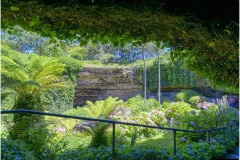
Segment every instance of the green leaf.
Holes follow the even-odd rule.
[[[50,33],[51,36],[55,37],[56,36],[56,32],[52,31]]]
[[[75,30],[71,30],[68,32],[72,35],[76,34],[75,33]]]
[[[32,20],[29,25],[32,26],[36,25],[36,24],[40,23],[40,19],[39,16],[34,15],[33,17],[32,15]]]
[[[158,49],[160,46],[160,41],[156,41],[156,45]]]
[[[18,11],[20,9],[16,6],[12,6],[9,8],[13,11]]]
[[[36,24],[34,22],[30,22],[29,26],[34,26]]]
[[[122,22],[123,21],[126,19],[124,16],[120,15],[119,18]]]
[[[43,29],[42,27],[42,32],[46,34],[49,34],[50,30],[49,29],[44,27]]]
[[[209,45],[211,47],[215,46],[215,43],[214,42],[210,42]]]
[[[36,24],[40,22],[39,16],[34,15],[32,18],[32,21]]]
[[[81,47],[82,46],[87,44],[87,41],[82,39],[80,42]]]

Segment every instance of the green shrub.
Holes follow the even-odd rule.
[[[161,147],[143,147],[145,148],[135,147],[117,146],[116,149],[116,153],[115,158],[118,160],[151,160],[173,159],[182,160],[190,159],[203,160],[218,159],[224,157],[225,153],[225,147],[217,143],[215,144],[209,144],[202,142],[204,143],[197,143],[178,145],[177,150],[177,154],[175,155],[172,154],[172,150],[167,150]],[[92,159],[103,160],[112,160],[112,148],[110,147],[101,147],[97,148],[87,148],[80,150],[79,149],[67,150],[60,155],[59,159],[65,160],[72,159],[89,159],[94,160]]]
[[[149,112],[153,109],[160,108],[159,103],[158,105],[158,101],[153,98],[150,98],[146,100],[139,95],[136,95],[136,96],[127,100],[124,104],[126,106],[132,109],[131,110],[131,111],[133,115],[136,115],[140,113],[141,112]]]
[[[188,159],[193,159],[200,160],[205,159],[203,160],[218,159],[224,157],[225,153],[226,155],[225,147],[217,143],[213,144],[209,144],[205,142],[201,142],[199,143],[193,142],[195,143],[181,145],[177,148],[179,148],[178,151],[181,158],[179,158],[183,160]]]
[[[107,147],[102,147],[96,148],[91,147],[87,148],[78,150],[80,149],[65,150],[61,155],[60,154],[58,159],[65,160],[73,159],[74,160],[86,159],[87,160],[92,160],[96,159],[101,160],[111,160],[112,158],[112,152],[111,148]]]
[[[54,136],[54,134],[50,132],[48,128],[47,129],[47,124],[43,122],[44,123],[39,123],[32,125],[31,126],[28,130],[24,131],[19,137],[25,141],[23,142],[26,142],[30,149],[34,151],[35,155],[40,159],[54,159],[55,149],[57,148],[51,147],[51,141]]]
[[[68,87],[69,88],[65,89],[52,90],[44,94],[44,96],[42,96],[42,100],[43,100],[45,105],[48,112],[55,113],[61,113],[69,109],[72,109],[73,107],[74,90],[74,86],[71,82],[69,85],[68,83]]]
[[[60,147],[63,151],[68,149],[72,149],[76,148],[80,149],[85,148],[89,146],[91,141],[91,136],[85,135],[87,134],[80,133],[76,132],[78,133],[70,132],[72,133],[68,133],[64,135],[60,135],[60,137],[55,140]]]
[[[216,125],[215,114],[214,110],[215,108],[216,107],[212,106],[207,110],[196,110],[192,109],[191,111],[183,113],[182,117],[179,120],[181,127],[182,128],[187,129],[198,130],[211,129],[217,127]],[[195,112],[195,114],[192,113]],[[190,123],[193,122],[193,124]]]
[[[78,60],[71,57],[63,56],[62,56],[58,58],[60,63],[61,63],[66,65],[65,70],[63,74],[68,75],[70,79],[74,82],[75,81],[75,77],[78,72],[79,72],[82,67],[82,62]]]
[[[228,153],[232,152],[234,148],[236,145],[234,140],[228,140],[226,141],[225,142],[225,146],[226,150]],[[238,139],[240,138],[238,137],[237,137]]]
[[[194,106],[196,106],[196,103],[205,101],[207,99],[203,96],[193,96],[188,100],[190,103],[191,104]]]
[[[117,156],[117,160],[138,160],[136,159],[145,160],[155,160],[166,159],[170,159],[171,155],[170,152],[161,147],[154,147],[156,148],[151,147],[137,148],[132,148],[122,147],[118,149]]]
[[[162,105],[163,108],[168,108],[171,103],[172,102],[164,101]]]
[[[139,159],[143,160],[156,159],[166,159],[170,157],[168,152],[166,150],[157,148],[133,148],[122,146],[118,146],[120,147],[116,147],[116,159],[119,160],[134,160]],[[112,151],[111,147],[101,147],[97,148],[88,148],[81,150],[73,149],[75,150],[67,150],[61,155],[60,155],[59,159],[65,160],[72,159],[87,159],[91,160],[95,159],[102,160],[112,160]]]
[[[198,115],[199,124],[200,123],[202,124],[200,124],[202,127],[202,129],[208,129],[217,127],[217,124],[218,126],[216,119],[217,121],[216,116],[216,111],[218,107],[216,105],[212,105],[206,110],[201,110]]]
[[[196,91],[190,90],[182,90],[178,93],[177,94],[175,98],[175,100],[180,101],[189,102],[189,99],[194,96],[199,96],[199,95]]]
[[[210,153],[212,157],[212,159],[220,159],[226,155],[226,150],[225,146],[221,145],[217,143],[213,145],[212,145],[208,148]]]
[[[98,60],[92,60],[87,62],[91,63],[89,64],[97,65],[101,65],[101,62]]]
[[[125,118],[125,120],[124,121],[132,123],[145,124],[145,125],[158,126],[167,126],[167,120],[164,116],[164,113],[160,111],[154,110],[150,111],[152,112],[142,112],[140,113],[136,116]],[[130,126],[122,125],[121,127],[122,133],[128,137],[131,137],[135,131],[137,129],[139,133],[139,136],[144,137],[151,137],[157,134],[159,130],[155,129],[148,128],[142,127],[137,128],[134,126]]]
[[[183,129],[188,130],[202,130],[211,129],[216,127],[216,122],[215,117],[214,106],[213,106],[209,108],[211,109],[205,110],[197,110],[191,109],[190,111],[182,113],[181,118],[176,119],[177,124],[176,126],[176,122],[174,127]],[[187,139],[187,141],[194,141],[198,142],[200,138],[201,139],[206,139],[206,134],[204,133],[196,133],[179,132],[177,135],[179,141],[181,142],[181,137],[183,137]]]
[[[182,118],[182,116],[185,112],[189,112],[192,108],[191,108],[190,104],[189,104],[185,102],[172,102],[166,110],[165,112],[165,116],[169,121],[172,117],[174,120],[178,120]]]
[[[1,139],[1,159],[6,160],[11,160],[16,159],[16,160],[20,159],[29,160],[34,160],[38,159],[34,156],[34,152],[30,150],[30,149],[26,143],[22,141],[18,140],[11,140]]]
[[[84,107],[76,107],[78,108],[73,108],[68,110],[64,112],[61,113],[63,114],[75,116],[86,116],[86,111],[85,113]]]
[[[82,60],[86,58],[87,56],[87,49],[82,47],[77,46],[77,47],[70,48],[72,49],[69,51],[70,56],[75,59],[80,60]]]

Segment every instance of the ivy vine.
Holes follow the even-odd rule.
[[[60,39],[70,39],[68,40],[78,39],[81,45],[86,44],[90,39],[94,44],[100,41],[105,44],[110,42],[116,46],[122,46],[130,42],[134,45],[138,45],[145,42],[155,41],[159,48],[161,43],[172,49],[171,55],[172,59],[179,58],[185,61],[187,67],[201,76],[206,77],[217,85],[238,89],[239,79],[238,75],[239,71],[238,65],[239,45],[238,35],[231,31],[231,27],[227,26],[225,30],[217,32],[203,26],[200,22],[192,21],[187,17],[179,17],[169,15],[156,8],[140,7],[130,8],[126,6],[110,5],[106,6],[102,5],[85,5],[76,3],[72,5],[56,4],[58,5],[46,5],[41,1],[17,1],[14,4],[6,0],[2,0],[2,28],[9,28],[17,24],[28,30],[40,33],[44,36],[51,37],[56,37]]]

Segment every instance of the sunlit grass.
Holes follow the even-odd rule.
[[[173,149],[173,134],[170,130],[169,132],[163,132],[151,138],[145,138],[140,140],[136,142],[135,147],[164,147],[166,149]]]

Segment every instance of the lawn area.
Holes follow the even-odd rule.
[[[172,149],[173,151],[173,133],[171,132],[164,132],[166,133],[162,133],[158,134],[155,136],[151,138],[145,138],[140,140],[136,142],[135,147],[163,147],[170,150]]]

